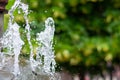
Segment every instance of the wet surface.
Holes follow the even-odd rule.
[[[0,70],[0,80],[13,80],[14,79],[14,75],[11,73],[6,71]]]

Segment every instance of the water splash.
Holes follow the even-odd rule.
[[[41,32],[37,33],[37,36],[36,41],[37,41],[39,46],[37,48],[36,46],[37,50],[36,54],[36,58],[34,58],[33,49],[33,47],[31,41],[30,30],[30,26],[28,18],[29,11],[28,10],[28,5],[25,4],[20,1],[22,0],[16,0],[13,6],[12,7],[9,11],[10,19],[9,18],[8,28],[1,39],[0,38],[0,43],[2,44],[1,48],[3,48],[3,52],[0,52],[0,56],[2,61],[1,62],[0,68],[3,69],[1,68],[7,67],[6,71],[7,69],[15,75],[15,80],[36,80],[35,74],[36,75],[49,75],[47,76],[56,74],[55,73],[55,67],[56,63],[54,59],[55,55],[54,57],[53,43],[54,32],[55,30],[54,21],[50,16],[49,18],[45,20],[45,30]],[[25,29],[26,35],[30,49],[30,56],[29,60],[26,60],[26,65],[28,66],[24,67],[20,66],[19,61],[20,52],[24,43],[20,36],[20,34],[19,30],[20,26],[15,22],[14,23],[14,18],[13,14],[16,9],[20,9],[22,10],[24,14],[23,16],[25,20]],[[50,76],[50,80],[56,80],[55,78],[51,77]],[[9,59],[8,57],[12,58],[13,59]],[[12,61],[13,60],[13,64],[12,66]],[[8,55],[7,57],[6,59],[6,55]],[[14,61],[13,58],[13,56],[14,57]],[[8,66],[8,67],[6,66],[7,64]],[[38,80],[38,78],[36,79]],[[43,78],[42,80],[44,80]],[[11,69],[8,69],[9,68]]]
[[[39,45],[38,49],[37,47],[36,61],[38,61],[38,64],[40,61],[40,67],[43,73],[44,72],[48,74],[52,73],[50,72],[55,73],[55,64],[56,64],[54,59],[54,55],[53,46],[52,47],[53,43],[53,40],[55,28],[54,25],[54,21],[50,16],[45,22],[45,30],[37,34],[37,39],[36,40],[38,41]]]
[[[21,39],[20,36],[19,29],[20,27],[15,23],[10,25],[9,26],[9,27],[5,33],[4,34],[2,40],[1,38],[2,48],[7,49],[7,51],[2,54],[13,55],[14,57],[14,68],[13,72],[15,76],[19,75],[20,73],[19,66],[19,62],[18,57],[19,57],[22,46],[24,43]]]
[[[14,57],[14,67],[13,71],[12,71],[15,76],[19,75],[20,74],[19,65],[19,60],[18,60],[22,46],[24,43],[21,39],[20,36],[19,29],[20,27],[17,23],[13,22],[14,18],[13,13],[15,9],[19,6],[20,2],[20,0],[17,0],[14,5],[9,12],[10,16],[9,23],[8,24],[8,28],[6,32],[4,34],[2,40],[1,38],[2,48],[5,49],[6,47],[7,50],[8,51],[3,54],[13,55]]]

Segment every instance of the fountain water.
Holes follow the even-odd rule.
[[[7,73],[11,73],[9,74],[13,77],[10,79],[4,79],[7,80],[11,80],[13,78],[14,75],[14,80],[58,80],[58,78],[55,78],[55,66],[56,64],[54,58],[53,43],[54,32],[55,30],[54,26],[54,22],[52,18],[50,16],[45,22],[45,30],[41,32],[37,33],[37,37],[36,40],[38,44],[37,50],[36,54],[33,54],[33,47],[31,41],[30,31],[30,27],[29,22],[27,17],[29,13],[28,12],[28,5],[25,4],[20,1],[22,0],[16,0],[13,6],[12,7],[9,11],[10,19],[9,18],[8,28],[5,33],[4,33],[2,38],[0,38],[0,42],[2,45],[0,48],[4,50],[0,52],[0,66],[1,70],[5,71]],[[20,9],[22,10],[24,14],[24,18],[26,23],[25,29],[26,35],[28,42],[28,43],[30,47],[30,56],[29,60],[25,60],[25,65],[20,65],[20,61],[19,58],[22,47],[24,45],[24,41],[21,39],[19,30],[20,26],[15,22],[14,23],[14,18],[13,14],[16,9]],[[34,55],[36,55],[36,58],[34,58]]]

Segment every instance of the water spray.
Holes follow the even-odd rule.
[[[32,42],[31,42],[31,35],[30,35],[30,31],[31,31],[30,24],[28,19],[29,9],[28,9],[28,5],[25,4],[21,2],[21,0],[15,0],[15,2],[14,5],[11,8],[8,13],[11,16],[9,17],[8,28],[6,30],[3,35],[3,25],[5,25],[3,23],[4,20],[4,13],[7,11],[5,10],[5,6],[6,5],[8,0],[0,0],[0,42],[2,45],[0,45],[0,48],[2,48],[2,51],[0,50],[0,55],[2,56],[0,57],[2,61],[0,61],[0,80],[8,80],[8,79],[4,79],[4,78],[8,78],[10,76],[10,78],[9,79],[12,80],[14,78],[14,80],[58,80],[55,73],[55,65],[56,65],[56,63],[54,58],[56,57],[54,56],[54,49],[53,49],[53,38],[54,38],[54,32],[55,32],[55,25],[54,25],[54,20],[50,17],[46,19],[45,22],[44,26],[45,26],[45,29],[44,30],[37,33],[36,36],[35,40],[36,40],[37,44],[39,45],[36,47],[36,53],[35,54],[33,54],[33,46],[32,46]],[[26,37],[27,37],[28,43],[30,48],[30,53],[29,54],[30,56],[28,57],[28,59],[25,59],[25,61],[23,63],[25,63],[25,65],[21,65],[20,63],[22,63],[20,60],[20,54],[23,54],[21,52],[23,45],[25,45],[23,40],[21,39],[21,36],[19,30],[21,26],[17,24],[17,22],[14,21],[14,18],[15,16],[13,14],[16,9],[21,10],[24,13],[23,16],[25,20],[25,29],[24,29],[24,32],[26,33]],[[6,73],[5,75],[9,74],[9,76],[5,77],[3,76],[3,79],[1,79],[1,76],[4,75],[3,72]],[[36,57],[34,58],[34,55],[36,55]],[[3,55],[1,55],[2,53]]]

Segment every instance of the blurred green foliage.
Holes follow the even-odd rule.
[[[43,22],[44,22],[46,18],[50,16],[54,18],[55,22],[56,29],[55,34],[55,47],[56,61],[62,66],[72,72],[80,72],[80,70],[88,70],[97,69],[96,71],[107,68],[106,67],[106,63],[108,62],[112,62],[114,64],[119,64],[120,60],[120,9],[120,0],[109,0],[111,1],[103,0],[23,0],[23,2],[29,5],[29,10],[30,8],[31,12],[28,17],[31,24],[30,24],[32,29],[31,32],[32,37],[34,37],[36,33],[40,31],[38,30],[43,30]],[[24,22],[23,16],[19,14],[15,14],[16,18],[15,19],[19,24],[23,24]],[[14,0],[9,0],[9,5],[8,3],[7,10],[12,5]],[[23,53],[26,53],[29,48],[27,49],[23,49]],[[35,43],[33,39],[33,46],[34,44]]]

